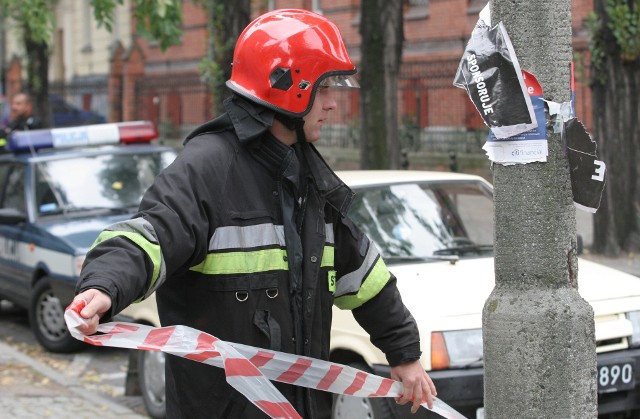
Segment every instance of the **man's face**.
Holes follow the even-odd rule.
[[[11,108],[10,115],[12,120],[22,117],[27,117],[31,115],[32,111],[32,106],[28,99],[26,95],[22,94],[18,94],[13,97],[11,104]]]
[[[316,141],[320,138],[320,133],[322,125],[326,122],[330,111],[336,109],[337,103],[331,93],[331,89],[323,86],[319,86],[316,93],[313,105],[309,113],[303,117],[305,122],[304,127],[304,131],[307,141],[312,143]]]

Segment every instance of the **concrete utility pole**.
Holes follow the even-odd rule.
[[[549,154],[547,163],[534,163],[504,166],[495,163],[493,171],[495,212],[495,264],[496,286],[483,309],[485,414],[488,419],[519,418],[570,418],[581,419],[597,417],[596,359],[593,309],[578,293],[575,212],[572,195],[567,158],[564,154],[560,136],[547,126]],[[534,74],[544,89],[544,98],[558,103],[570,101],[570,65],[572,58],[571,0],[491,0],[491,20],[494,25],[502,20],[511,39],[522,68]]]

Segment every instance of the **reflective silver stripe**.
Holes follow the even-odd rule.
[[[335,244],[335,240],[333,228],[334,228],[333,223],[327,223],[325,226],[325,243],[334,244]]]
[[[159,241],[154,228],[148,221],[141,217],[136,218],[113,224],[105,229],[106,231],[123,232],[128,232],[138,234],[151,243],[159,246]],[[166,279],[166,264],[160,247],[160,256],[158,277],[149,289],[145,293],[144,298],[149,297]],[[158,263],[155,261],[151,261],[155,263]]]
[[[211,251],[233,249],[244,249],[249,248],[274,246],[286,247],[283,225],[265,224],[250,226],[228,226],[220,227],[216,229],[213,236],[210,241],[208,250]],[[325,225],[325,242],[334,245],[335,241],[332,222]]]
[[[370,240],[366,256],[362,264],[358,269],[343,276],[337,279],[336,290],[334,295],[336,298],[348,294],[357,293],[359,290],[365,276],[374,264],[379,254],[377,249],[373,243]]]
[[[214,233],[209,244],[209,251],[213,251],[227,249],[242,249],[271,246],[285,247],[285,242],[284,229],[282,225],[266,224],[240,227],[238,226],[226,226],[217,228]]]

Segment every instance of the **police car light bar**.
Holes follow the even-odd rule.
[[[128,144],[149,142],[158,137],[158,132],[153,123],[149,121],[134,121],[132,122],[110,123],[73,127],[45,129],[13,132],[8,139],[8,148],[14,152],[21,152],[46,148],[68,148],[115,144],[123,143]]]

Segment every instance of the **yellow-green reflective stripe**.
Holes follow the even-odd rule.
[[[150,287],[153,286],[158,278],[162,259],[160,246],[157,244],[149,242],[145,237],[140,234],[132,232],[114,231],[103,231],[94,242],[91,247],[92,248],[105,241],[115,237],[126,237],[140,247],[149,257],[154,267]]]
[[[206,274],[241,274],[261,272],[276,270],[288,270],[288,263],[286,259],[286,249],[266,249],[254,251],[237,252],[215,253],[208,254],[203,262],[190,268],[190,270]]]
[[[335,266],[334,264],[334,260],[335,250],[334,246],[329,246],[325,245],[323,250],[323,254],[321,263],[321,267],[331,267]]]
[[[346,295],[338,297],[334,300],[334,304],[339,308],[345,310],[352,310],[361,306],[379,293],[386,284],[390,278],[390,274],[386,266],[380,257],[365,280],[360,287],[359,291],[353,295]]]

